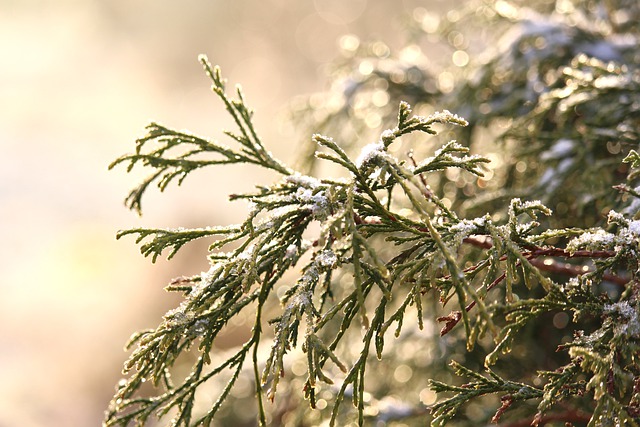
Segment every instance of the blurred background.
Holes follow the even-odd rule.
[[[205,244],[186,248],[170,262],[143,259],[132,239],[114,240],[118,228],[200,226],[239,222],[247,207],[226,202],[229,192],[248,190],[256,181],[270,177],[248,177],[249,168],[214,169],[190,176],[180,188],[170,188],[164,195],[152,190],[144,201],[142,218],[124,208],[123,198],[146,171],[126,174],[123,167],[107,172],[108,163],[134,148],[134,142],[151,120],[223,141],[222,128],[231,127],[196,59],[201,52],[208,55],[212,63],[219,64],[232,85],[241,81],[249,104],[256,110],[255,124],[269,147],[283,160],[291,161],[302,138],[279,120],[293,96],[324,90],[328,85],[326,65],[338,56],[340,43],[380,39],[396,50],[405,43],[402,27],[417,6],[438,12],[452,3],[436,0],[304,0],[225,1],[221,0],[101,0],[0,0],[0,426],[99,426],[126,357],[122,347],[133,331],[158,325],[161,315],[178,301],[161,289],[175,276],[196,274],[206,269]]]

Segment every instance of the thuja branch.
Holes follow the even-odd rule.
[[[561,248],[551,247],[524,249],[523,254],[533,266],[540,270],[575,277],[597,272],[589,267],[569,264],[561,264],[554,260],[548,258],[542,259],[537,258],[544,257],[587,258],[597,259],[604,258],[611,258],[616,256],[616,252],[608,250],[579,250],[571,252]],[[463,312],[455,311],[446,316],[441,316],[437,320],[445,323],[440,332],[441,337],[450,332],[463,318]],[[484,249],[490,249],[494,246],[489,236],[479,236],[475,235],[465,238],[462,242]],[[631,279],[605,272],[601,272],[603,280],[622,287],[628,283]],[[486,287],[485,292],[488,292],[506,279],[508,273],[504,272]],[[478,302],[474,300],[465,306],[465,312],[472,310]],[[478,265],[466,268],[465,272],[475,271]],[[506,261],[507,255],[500,256],[500,261]],[[521,266],[520,262],[516,262],[516,266]]]
[[[212,268],[200,275],[175,281],[166,289],[186,293],[185,302],[165,315],[159,328],[139,334],[131,345],[137,345],[126,366],[135,372],[124,382],[112,404],[106,425],[122,424],[139,417],[145,419],[159,407],[161,416],[175,407],[179,409],[173,421],[176,425],[188,425],[192,419],[196,389],[215,378],[226,368],[233,368],[233,375],[210,410],[200,417],[200,422],[210,422],[236,381],[251,350],[260,418],[264,424],[263,387],[269,384],[268,399],[274,400],[278,383],[284,372],[284,358],[296,344],[303,319],[307,325],[303,348],[309,355],[309,378],[307,390],[313,407],[317,380],[332,381],[321,369],[329,359],[342,370],[349,372],[337,397],[333,419],[348,384],[354,384],[359,421],[364,422],[364,375],[369,347],[375,337],[377,352],[381,356],[382,337],[378,334],[385,323],[385,302],[391,300],[392,284],[389,268],[369,241],[376,233],[411,232],[419,220],[392,211],[381,203],[376,192],[378,188],[399,186],[407,199],[417,206],[417,201],[404,181],[413,182],[415,175],[456,167],[478,174],[477,164],[487,161],[477,156],[465,156],[467,149],[451,141],[413,170],[406,168],[386,151],[401,135],[419,132],[433,135],[432,125],[438,123],[464,124],[463,120],[447,112],[426,117],[412,116],[408,104],[401,104],[396,128],[383,133],[379,142],[364,150],[359,159],[354,162],[328,137],[314,136],[315,142],[331,151],[317,154],[322,158],[339,164],[353,175],[348,181],[323,181],[296,173],[270,155],[253,129],[251,114],[239,89],[235,100],[228,97],[218,68],[211,68],[204,59],[203,64],[213,83],[213,90],[223,102],[239,129],[236,133],[226,132],[240,147],[231,148],[188,134],[153,125],[148,136],[138,140],[136,153],[118,159],[114,164],[129,162],[129,170],[138,163],[155,169],[154,174],[129,195],[130,206],[139,210],[141,196],[149,184],[158,178],[161,190],[175,177],[182,179],[193,170],[206,166],[233,163],[256,164],[283,174],[284,178],[270,186],[261,186],[256,193],[233,195],[234,200],[244,199],[252,202],[252,209],[243,224],[190,230],[134,229],[121,232],[118,237],[135,233],[138,243],[150,239],[141,245],[142,254],[158,257],[168,247],[170,258],[185,244],[196,239],[219,236],[211,246]],[[312,221],[318,221],[321,226],[312,254],[296,284],[284,294],[282,312],[273,322],[276,326],[272,349],[262,374],[258,375],[260,361],[257,348],[262,336],[262,308],[286,272],[295,265],[310,248],[303,237]],[[258,314],[251,339],[235,355],[208,371],[214,341],[232,317],[236,316],[257,305]],[[336,353],[357,313],[361,313],[361,323],[368,330],[360,359],[349,370]],[[200,340],[197,361],[183,383],[176,386],[162,381],[167,371],[196,340]],[[331,280],[332,270],[352,266],[355,281],[353,290],[338,288]],[[133,397],[146,378],[158,386],[167,385],[156,399],[142,400]],[[346,308],[341,330],[327,345],[323,339],[331,319],[339,316],[338,307]],[[372,230],[356,218],[384,217],[392,227],[385,230]],[[373,289],[380,289],[384,296],[369,324],[367,311]],[[207,153],[216,154],[222,158],[207,161],[191,159]],[[385,181],[376,169],[385,169],[394,179]],[[187,151],[171,156],[171,149],[187,146]],[[142,148],[153,142],[159,147],[145,153]],[[316,305],[320,283],[327,289],[320,292],[321,306]],[[233,243],[237,247],[228,253],[221,250]],[[423,231],[416,236],[429,237]]]
[[[254,164],[277,172],[284,175],[289,175],[294,172],[272,155],[264,146],[254,127],[252,119],[253,111],[246,106],[241,87],[236,86],[236,99],[229,96],[225,91],[226,80],[222,78],[220,67],[212,67],[205,56],[201,55],[199,59],[212,83],[211,89],[223,103],[227,111],[233,119],[237,128],[237,132],[227,131],[223,132],[238,145],[234,148],[220,143],[182,131],[178,131],[152,122],[147,128],[147,134],[136,141],[136,152],[116,159],[108,168],[112,168],[121,163],[129,164],[126,170],[130,171],[138,164],[154,169],[151,175],[130,193],[125,202],[129,208],[141,214],[141,198],[151,184],[156,182],[160,190],[164,190],[172,181],[177,180],[178,186],[192,171],[208,166],[230,164]]]
[[[319,178],[303,175],[271,156],[252,125],[252,115],[239,88],[233,98],[227,95],[220,70],[201,59],[214,91],[235,123],[236,132],[224,132],[233,141],[233,148],[184,132],[155,125],[137,142],[136,151],[113,162],[150,167],[153,173],[127,199],[128,206],[139,211],[141,196],[154,181],[162,188],[200,168],[235,163],[257,165],[278,173],[274,183],[257,185],[254,191],[230,196],[251,204],[246,218],[236,225],[195,229],[134,229],[120,232],[118,236],[135,235],[144,255],[155,259],[167,249],[169,258],[194,239],[213,238],[208,254],[210,270],[173,281],[166,289],[184,294],[183,302],[164,316],[157,328],[134,335],[123,379],[107,413],[106,426],[142,424],[152,415],[172,417],[173,425],[209,424],[227,401],[234,399],[233,390],[246,374],[251,380],[260,425],[268,423],[268,402],[277,402],[280,383],[289,381],[288,361],[294,348],[302,349],[307,375],[302,392],[312,408],[319,408],[320,398],[334,402],[321,417],[334,426],[353,420],[363,426],[370,401],[366,393],[374,359],[387,357],[385,350],[393,347],[384,333],[395,324],[395,337],[401,340],[408,313],[414,314],[419,334],[436,308],[426,289],[435,289],[443,306],[452,301],[459,310],[438,319],[446,322],[443,335],[463,320],[466,349],[480,343],[486,352],[485,366],[491,366],[519,340],[518,332],[546,313],[562,311],[604,319],[602,328],[589,337],[579,335],[566,348],[574,363],[560,375],[546,374],[550,382],[542,389],[487,371],[488,377],[455,364],[455,372],[473,380],[463,387],[433,381],[433,390],[454,395],[433,406],[435,425],[448,421],[467,400],[496,392],[504,396],[494,418],[499,419],[515,402],[540,398],[539,417],[557,403],[584,390],[562,388],[566,382],[584,374],[597,394],[630,389],[625,369],[636,359],[613,358],[622,342],[636,339],[634,292],[630,284],[609,272],[636,272],[640,223],[612,211],[608,216],[612,232],[596,229],[542,230],[537,216],[553,214],[542,202],[513,199],[501,209],[508,214],[503,221],[488,215],[466,218],[426,185],[428,175],[445,181],[447,168],[482,177],[489,159],[470,153],[469,148],[455,141],[446,142],[429,157],[404,161],[391,154],[405,135],[413,134],[418,138],[434,135],[434,124],[465,126],[467,121],[445,110],[426,117],[413,114],[408,104],[400,103],[395,126],[382,132],[378,140],[364,146],[355,160],[332,137],[313,135],[318,158],[338,165],[346,179]],[[226,356],[217,349],[217,340],[236,319],[253,319],[250,339]],[[608,280],[621,285],[623,300],[614,303],[595,293],[593,284]],[[592,268],[558,264],[554,258],[595,260]],[[218,392],[216,400],[208,408],[197,405],[201,390]],[[141,397],[142,384],[148,381],[155,387],[153,398]],[[184,361],[188,371],[176,381],[169,374]],[[564,249],[544,244],[557,237],[570,239]],[[480,339],[488,332],[494,340],[489,344]],[[612,398],[605,403],[621,413]],[[354,408],[342,404],[351,399]],[[433,310],[422,308],[429,302]]]
[[[571,252],[561,248],[553,247],[545,247],[522,251],[532,264],[541,270],[573,276],[577,276],[582,275],[591,271],[588,266],[579,266],[565,263],[561,264],[554,260],[548,259],[541,260],[536,258],[544,257],[573,258],[590,258],[594,259],[607,258],[611,258],[615,256],[617,252],[610,250],[579,250]],[[493,246],[490,236],[471,236],[464,239],[463,242],[479,248],[488,249]],[[607,273],[603,273],[604,280],[622,286],[628,283],[630,279]]]

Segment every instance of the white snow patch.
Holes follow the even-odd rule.
[[[330,213],[330,204],[328,199],[326,196],[324,191],[316,191],[299,187],[296,193],[296,199],[310,208],[314,218],[322,220],[328,217]]]
[[[377,142],[368,144],[362,148],[361,152],[357,158],[355,163],[358,168],[360,168],[364,165],[370,162],[376,158],[386,155],[385,146],[383,142],[379,141]]]
[[[567,251],[574,252],[582,248],[589,250],[609,249],[613,246],[616,240],[616,236],[601,229],[594,232],[587,232],[571,240],[567,245]]]
[[[630,337],[637,337],[640,333],[640,317],[638,311],[631,306],[628,301],[620,301],[614,304],[604,305],[604,314],[615,314],[619,318],[614,320],[614,331],[619,334],[624,334]]]
[[[315,189],[320,185],[320,181],[316,178],[304,175],[297,173],[287,176],[284,178],[286,182],[302,187],[310,189]]]
[[[631,216],[633,216],[640,211],[640,198],[634,197],[633,198],[630,203],[624,210],[625,213]],[[633,188],[636,192],[640,193],[640,186]]]
[[[320,267],[327,269],[333,268],[336,264],[338,260],[336,254],[331,250],[324,250],[316,256],[316,264]]]
[[[384,131],[383,131],[380,138],[382,142],[388,145],[395,139],[395,135],[393,131],[388,129]]]
[[[193,299],[199,295],[208,287],[213,284],[219,273],[222,267],[222,265],[218,263],[212,265],[208,271],[200,273],[200,281],[195,284],[194,285],[189,293],[189,298]]]
[[[319,273],[317,267],[313,266],[312,266],[308,268],[300,279],[301,283],[306,286],[310,285],[314,283],[318,280],[319,276]]]
[[[628,228],[630,233],[636,237],[640,237],[640,221],[638,220],[633,220],[635,221],[630,221],[629,224]]]
[[[612,210],[609,211],[607,218],[609,223],[627,224],[627,219],[620,213],[619,213],[612,209]]]
[[[428,117],[427,117],[426,121],[433,121],[445,123],[452,123],[457,124],[463,126],[467,126],[468,122],[463,118],[456,114],[452,113],[448,110],[444,110],[441,112],[436,112]]]
[[[244,249],[241,253],[237,255],[237,260],[247,261],[251,260],[253,257],[255,249],[255,245],[251,244],[251,245]]]
[[[472,220],[464,219],[450,227],[450,231],[458,235],[465,237],[469,236],[479,228],[484,226],[485,222],[485,218],[477,218]]]
[[[574,164],[574,158],[570,157],[562,159],[557,165],[558,166],[547,168],[539,181],[538,186],[545,189],[547,193],[553,193],[562,183],[567,177],[567,173]]]
[[[298,249],[297,245],[293,244],[291,244],[286,248],[285,253],[285,258],[288,259],[293,259],[298,253]]]

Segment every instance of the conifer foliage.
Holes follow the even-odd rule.
[[[434,425],[476,426],[493,422],[508,425],[634,426],[640,424],[640,162],[638,129],[640,125],[640,7],[634,0],[542,1],[532,6],[499,0],[474,2],[442,19],[421,8],[413,14],[414,53],[423,38],[437,34],[451,43],[454,61],[464,69],[426,67],[420,52],[408,63],[377,43],[351,48],[335,72],[336,83],[324,96],[324,105],[297,103],[291,119],[312,131],[313,157],[294,167],[276,159],[259,136],[241,89],[230,96],[219,68],[200,58],[215,93],[235,123],[234,131],[224,131],[230,145],[153,123],[137,142],[135,152],[117,159],[112,165],[145,166],[153,171],[125,200],[130,209],[140,211],[142,195],[154,183],[161,189],[203,167],[238,163],[273,171],[275,182],[229,198],[250,203],[249,215],[236,225],[188,229],[131,229],[117,236],[135,235],[144,256],[170,258],[191,240],[210,238],[209,271],[173,280],[165,289],[183,294],[182,304],[165,314],[157,328],[134,334],[126,347],[132,350],[105,419],[105,426],[143,425],[157,421],[177,426],[206,425]],[[215,339],[245,319],[251,326],[245,342],[230,351],[217,348]],[[468,41],[471,34],[481,34],[488,51],[481,55]],[[341,178],[318,175],[324,164]],[[372,129],[380,121],[388,130]]]

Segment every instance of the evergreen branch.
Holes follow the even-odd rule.
[[[429,187],[429,175],[437,178],[442,170],[454,168],[482,177],[488,158],[470,154],[469,148],[451,140],[422,162],[410,155],[411,164],[394,157],[392,144],[408,133],[435,134],[435,124],[467,125],[466,121],[446,111],[425,117],[413,115],[408,103],[400,103],[396,127],[382,132],[377,141],[364,147],[355,161],[345,148],[329,137],[316,134],[311,139],[321,150],[315,155],[340,167],[349,178],[322,180],[293,171],[269,154],[253,127],[252,114],[239,87],[233,98],[228,95],[219,69],[200,59],[237,129],[225,132],[237,148],[231,148],[182,132],[152,124],[148,135],[138,140],[136,151],[113,162],[150,166],[155,172],[128,196],[130,206],[139,209],[141,197],[151,183],[157,182],[161,189],[204,166],[237,163],[258,165],[283,175],[274,184],[258,186],[254,192],[230,196],[251,202],[251,211],[240,225],[187,230],[135,229],[120,232],[117,238],[134,233],[144,255],[156,259],[167,248],[170,258],[185,244],[199,238],[219,236],[210,246],[211,269],[197,276],[176,279],[166,289],[185,293],[183,302],[164,316],[158,327],[133,336],[129,345],[133,350],[124,368],[128,378],[122,382],[110,406],[105,423],[110,426],[147,422],[151,415],[171,418],[175,426],[210,425],[247,369],[249,353],[260,426],[266,426],[269,417],[263,400],[280,397],[288,354],[299,345],[306,357],[307,373],[303,393],[313,408],[331,394],[330,425],[344,425],[348,419],[364,426],[371,401],[366,394],[374,356],[401,359],[406,355],[390,351],[386,331],[394,324],[397,341],[407,333],[406,315],[416,313],[418,331],[430,332],[428,317],[437,311],[437,298],[423,297],[433,288],[443,305],[455,298],[458,308],[450,314],[436,319],[445,323],[440,335],[448,334],[462,320],[467,352],[479,341],[478,352],[487,351],[486,368],[523,339],[521,331],[550,312],[572,313],[575,323],[588,317],[601,325],[588,336],[576,331],[574,341],[561,346],[573,361],[555,372],[538,374],[548,379],[543,389],[533,387],[487,368],[486,375],[452,362],[455,372],[470,380],[462,386],[431,381],[432,392],[453,394],[432,406],[435,427],[452,420],[467,401],[489,394],[502,395],[492,421],[497,422],[517,401],[540,400],[533,423],[542,423],[555,405],[593,390],[595,401],[591,422],[607,416],[632,426],[637,406],[638,296],[638,222],[611,209],[608,229],[548,228],[551,210],[539,201],[514,198],[493,215],[474,216],[446,201],[442,185]],[[214,341],[237,319],[249,312],[255,313],[251,337],[218,361]],[[185,378],[174,384],[169,375],[188,350],[198,354]],[[216,401],[202,410],[196,408],[201,389],[222,379]],[[561,265],[553,258],[594,260],[593,265]],[[157,388],[155,398],[139,397],[146,380]],[[619,285],[612,297],[598,294],[608,280]],[[463,355],[470,364],[477,355],[466,352],[445,354],[446,358]],[[332,371],[346,374],[335,389],[321,390],[341,377]],[[262,326],[268,322],[275,328],[268,341]],[[481,338],[488,330],[495,339],[493,347]],[[341,409],[350,397],[356,412]],[[262,358],[259,346],[270,344],[268,356]],[[446,338],[455,346],[459,336],[451,334]],[[438,361],[427,361],[430,370]],[[627,159],[635,167],[632,153]],[[354,339],[360,342],[353,353]]]
[[[260,165],[266,168],[271,169],[283,175],[289,175],[293,172],[280,161],[274,158],[272,154],[266,150],[260,138],[258,137],[253,125],[252,119],[253,111],[246,107],[243,94],[240,86],[236,86],[236,93],[237,99],[233,99],[228,96],[225,91],[226,80],[222,78],[221,71],[218,66],[212,67],[205,55],[200,55],[199,60],[213,83],[211,90],[223,101],[227,111],[232,117],[241,133],[241,137],[232,137],[238,142],[242,144],[258,161]]]
[[[431,410],[434,417],[431,423],[432,426],[443,426],[454,417],[461,407],[470,400],[483,395],[501,393],[503,394],[503,407],[499,409],[494,418],[496,422],[504,411],[504,402],[507,401],[509,406],[514,402],[540,398],[543,394],[542,390],[521,383],[504,380],[488,369],[489,377],[481,375],[457,363],[452,361],[451,365],[457,375],[468,377],[474,380],[461,386],[454,386],[437,381],[429,380],[430,388],[437,393],[448,392],[454,392],[454,396],[432,406]]]
[[[427,117],[415,115],[411,116],[412,110],[408,103],[402,101],[400,103],[398,117],[398,125],[396,129],[390,131],[383,140],[387,146],[397,137],[414,132],[421,132],[429,134],[433,134],[437,133],[431,128],[435,124],[451,124],[461,126],[467,126],[469,122],[455,114],[453,114],[446,109],[441,112],[437,112]]]
[[[109,165],[110,169],[121,163],[128,163],[127,171],[131,171],[136,164],[153,168],[154,172],[129,194],[125,202],[129,208],[141,213],[141,199],[150,184],[156,181],[158,186],[162,192],[175,178],[181,184],[189,173],[206,166],[237,163],[246,164],[254,164],[277,172],[283,175],[290,175],[293,171],[273,156],[265,147],[255,131],[252,120],[252,112],[245,104],[243,95],[239,86],[236,91],[236,99],[231,98],[225,91],[225,81],[222,77],[219,67],[212,68],[206,57],[202,55],[199,59],[212,82],[212,90],[222,101],[240,131],[239,135],[229,131],[224,133],[241,146],[239,150],[181,131],[177,131],[155,123],[149,125],[145,136],[137,140],[135,153],[122,156]],[[217,159],[201,159],[202,155],[217,155]],[[157,145],[146,153],[142,150],[151,144]],[[175,154],[170,154],[177,149],[181,150]]]
[[[207,166],[220,164],[245,163],[261,164],[260,159],[249,156],[225,146],[185,132],[173,130],[152,122],[147,128],[147,135],[136,141],[136,153],[122,156],[109,165],[110,169],[121,163],[128,163],[127,169],[128,173],[138,164],[155,169],[155,172],[146,179],[130,193],[125,202],[129,208],[141,213],[141,199],[150,184],[156,181],[159,188],[162,192],[175,178],[179,186],[189,173],[197,169]],[[220,158],[208,160],[198,159],[204,154],[216,154]],[[147,153],[142,150],[150,144],[154,144],[158,146]],[[182,149],[179,153],[172,155],[170,154],[177,149]]]
[[[357,175],[358,173],[358,167],[351,161],[346,153],[332,138],[317,134],[312,135],[313,142],[321,146],[331,149],[337,156],[320,152],[316,152],[317,157],[334,162],[350,171],[351,172]]]
[[[554,372],[542,372],[541,375],[546,377],[550,380],[544,387],[544,394],[542,399],[538,406],[538,409],[534,419],[534,425],[538,425],[543,419],[546,412],[555,404],[573,395],[580,395],[584,393],[584,383],[576,378],[581,373],[580,364],[583,359],[577,358],[570,363],[560,368]]]
[[[118,239],[126,235],[137,234],[136,244],[151,236],[153,238],[149,242],[142,244],[140,248],[142,254],[146,257],[152,254],[152,261],[155,262],[158,256],[167,248],[172,248],[167,258],[170,259],[187,243],[202,238],[217,235],[231,235],[235,237],[240,230],[239,227],[232,226],[230,227],[211,227],[195,229],[144,229],[140,228],[125,230],[118,232],[116,237]]]
[[[363,339],[363,344],[362,349],[358,358],[347,374],[336,396],[329,424],[332,427],[335,425],[336,419],[340,405],[345,397],[346,390],[348,385],[352,385],[353,389],[352,402],[357,409],[358,417],[358,425],[364,425],[364,393],[365,373],[370,347],[375,331],[382,327],[387,300],[383,299],[375,310],[375,314],[371,324],[367,326],[367,331]]]
[[[538,318],[544,313],[556,311],[572,310],[574,306],[558,286],[553,286],[543,299],[539,299],[521,300],[508,305],[501,309],[506,312],[507,325],[500,332],[496,339],[497,343],[492,351],[485,357],[485,367],[495,364],[499,356],[507,351],[520,330],[528,323]]]
[[[460,168],[480,177],[484,176],[481,166],[484,162],[485,164],[491,161],[485,157],[473,155],[469,156],[465,155],[469,152],[469,148],[461,145],[454,141],[450,141],[437,151],[434,156],[427,159],[417,164],[413,172],[415,174],[421,174],[428,171],[437,171],[452,167]],[[454,154],[464,154],[464,157],[455,157]]]

